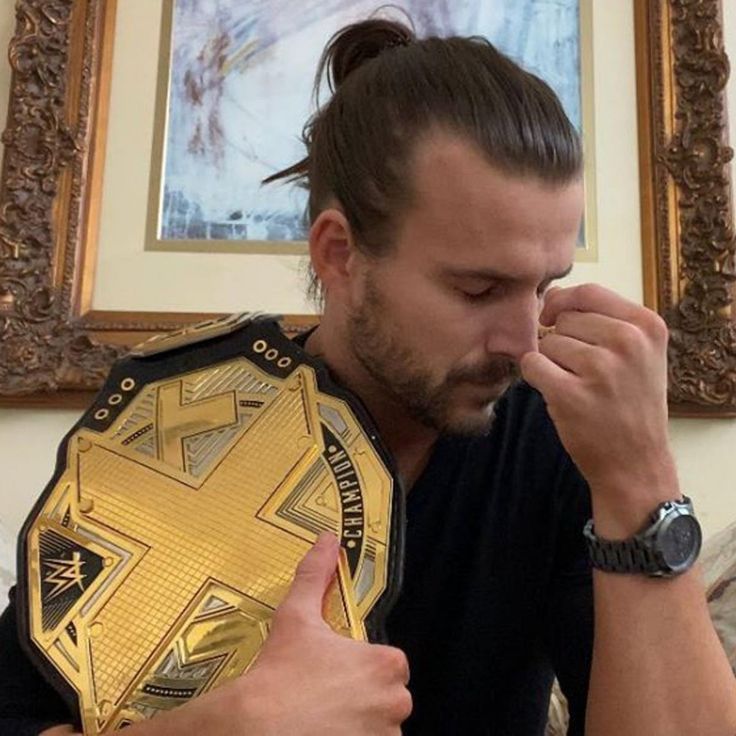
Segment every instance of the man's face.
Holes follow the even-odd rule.
[[[422,423],[439,430],[467,434],[485,432],[492,421],[494,403],[518,375],[518,362],[525,353],[537,349],[538,318],[545,289],[570,269],[583,208],[582,183],[552,185],[533,178],[516,178],[492,168],[473,147],[455,138],[438,137],[419,145],[414,164],[415,201],[403,220],[391,253],[379,259],[365,259],[350,292],[346,323],[350,350],[382,391]]]

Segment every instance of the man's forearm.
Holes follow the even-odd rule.
[[[594,571],[595,641],[588,703],[586,735],[592,736],[733,736],[736,732],[736,680],[711,622],[698,567],[677,578],[663,579]],[[599,505],[596,516],[608,538],[625,537],[641,523],[633,500],[623,505],[632,516],[615,515]]]
[[[695,570],[680,578],[666,581],[595,572],[595,643],[588,704],[587,736],[693,736],[733,736],[736,732],[736,681],[710,620],[703,590]]]

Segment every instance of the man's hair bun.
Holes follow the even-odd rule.
[[[417,39],[412,29],[398,21],[380,18],[372,18],[344,27],[332,36],[325,49],[321,58],[317,75],[318,80],[326,70],[331,91],[338,89],[349,75],[366,62],[390,49],[410,45]]]

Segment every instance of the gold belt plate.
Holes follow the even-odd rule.
[[[67,438],[57,474],[24,528],[23,593],[28,645],[52,680],[76,698],[85,734],[107,733],[174,707],[248,671],[267,636],[272,615],[290,587],[296,565],[323,530],[337,534],[342,545],[336,581],[326,599],[325,618],[335,631],[355,639],[380,639],[380,624],[370,625],[371,618],[396,593],[399,555],[395,479],[372,431],[367,432],[346,397],[323,391],[314,364],[299,359],[300,351],[278,333],[268,338],[243,330],[237,336],[247,348],[212,364],[146,382],[118,371],[80,425]]]

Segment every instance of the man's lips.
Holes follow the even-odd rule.
[[[509,377],[504,379],[500,379],[492,383],[486,382],[482,383],[474,382],[468,382],[467,385],[473,389],[480,391],[492,392],[496,392],[501,388],[505,387],[510,381]]]
[[[517,373],[514,369],[489,371],[481,375],[471,376],[460,378],[458,382],[474,385],[488,387],[493,387],[510,381],[517,377]]]

